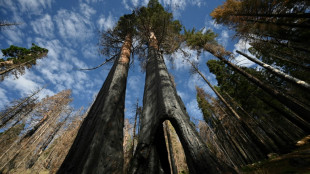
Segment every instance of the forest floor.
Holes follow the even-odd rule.
[[[310,174],[310,135],[309,135],[297,142],[296,147],[292,152],[285,154],[282,155],[272,154],[269,155],[269,159],[252,164],[243,167],[241,170],[243,174],[250,174],[248,173],[255,174]]]

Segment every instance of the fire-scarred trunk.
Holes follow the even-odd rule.
[[[132,40],[130,35],[127,35],[121,50],[120,57],[116,60],[105,81],[96,99],[83,123],[71,148],[63,163],[57,173],[75,173],[73,174],[82,173],[122,173],[123,169],[123,145],[122,141],[123,137],[124,113],[124,108],[126,84],[128,72],[131,48]]]
[[[141,123],[141,129],[138,143],[135,155],[134,155],[129,172],[130,173],[140,174],[145,173],[156,173],[155,169],[159,167],[154,163],[158,163],[157,156],[161,162],[162,158],[158,156],[163,154],[158,154],[154,157],[153,152],[157,153],[158,151],[156,144],[158,139],[156,135],[157,135],[162,126],[163,121],[168,120],[171,122],[177,133],[184,149],[189,170],[191,174],[202,173],[221,173],[225,171],[234,172],[233,170],[220,163],[211,155],[209,150],[206,145],[201,139],[190,120],[183,103],[178,95],[169,75],[162,55],[159,51],[157,41],[155,35],[151,31],[148,52],[148,61],[146,67],[146,76],[143,103],[143,111]],[[168,154],[164,157],[168,159]]]

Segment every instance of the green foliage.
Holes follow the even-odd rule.
[[[6,59],[1,59],[0,64],[0,70],[1,80],[3,80],[5,76],[9,75],[9,73],[13,73],[16,77],[16,79],[19,75],[24,73],[25,69],[25,68],[29,68],[36,64],[36,60],[46,56],[48,52],[48,50],[44,48],[42,48],[38,46],[33,43],[31,48],[29,49],[12,45],[9,48],[1,50]]]
[[[201,49],[205,47],[203,46],[207,43],[217,44],[217,43],[215,39],[217,36],[217,34],[216,34],[211,30],[210,29],[205,32],[203,32],[203,30],[196,31],[194,27],[192,30],[186,30],[184,27],[184,37],[187,43],[187,45],[193,48]]]
[[[231,68],[227,66],[223,63],[219,61],[214,60],[210,60],[206,63],[211,73],[215,74],[218,82],[219,92],[223,93],[224,91],[227,93],[240,105],[251,115],[255,117],[260,116],[272,116],[273,119],[281,119],[277,117],[280,114],[269,105],[271,104],[279,108],[283,108],[283,105],[249,81],[239,73],[235,73]],[[263,72],[257,71],[253,69],[243,67],[242,69],[250,74],[255,76],[266,83],[268,82],[276,88],[276,86],[279,82],[279,79],[272,77],[274,76],[269,77],[265,74]],[[266,103],[267,100],[270,103]]]
[[[113,29],[116,34],[122,39],[125,39],[126,35],[129,34],[134,35],[136,33],[135,28],[136,22],[136,18],[135,13],[131,13],[133,14],[127,14],[123,16],[121,16],[118,22],[118,23],[114,29]]]
[[[42,54],[46,55],[48,51],[47,49],[39,47],[33,43],[32,42],[32,47],[29,49],[12,45],[9,48],[5,49],[1,49],[2,52],[5,57],[7,57],[6,61],[7,60],[13,60],[14,64],[22,63],[35,58],[40,58],[41,54]],[[4,60],[3,58],[2,60]]]
[[[162,5],[161,6],[157,0],[151,0],[147,7],[142,7],[136,12],[137,20],[137,29],[139,33],[139,37],[141,38],[141,43],[148,43],[150,34],[152,32],[154,32],[158,42],[159,47],[168,54],[173,52],[179,47],[180,41],[180,32],[182,28],[181,22],[177,20],[173,20],[173,15],[165,10]]]
[[[205,122],[209,123],[212,117],[212,106],[206,98],[206,94],[203,90],[202,88],[196,87],[196,91],[197,93],[196,97],[198,105],[198,106],[202,112],[204,120],[205,120]]]

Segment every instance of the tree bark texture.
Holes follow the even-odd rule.
[[[189,170],[191,174],[212,173],[222,173],[226,171],[233,173],[234,171],[225,165],[220,163],[211,155],[209,150],[198,134],[190,120],[183,103],[177,93],[175,88],[172,83],[164,61],[163,56],[159,53],[156,41],[152,40],[152,33],[151,36],[151,41],[148,52],[148,58],[146,68],[146,76],[143,103],[143,109],[139,139],[136,152],[131,162],[131,166],[129,172],[131,174],[142,174],[146,173],[151,174],[156,173],[152,168],[156,165],[152,159],[155,159],[151,156],[156,152],[156,135],[159,129],[162,129],[162,125],[163,121],[168,120],[171,122],[177,133],[184,149]]]
[[[123,173],[123,142],[124,108],[126,84],[128,72],[131,47],[131,37],[127,35],[121,50],[120,57],[116,60],[105,81],[96,99],[83,123],[71,148],[63,163],[57,173],[59,174],[70,173],[74,174],[85,173],[89,174],[92,173],[108,173],[112,174],[117,173]]]

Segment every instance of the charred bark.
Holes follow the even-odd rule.
[[[151,34],[148,52],[148,59],[146,67],[146,76],[143,103],[143,119],[141,123],[141,129],[137,149],[132,161],[129,173],[133,173],[138,174],[147,173],[151,174],[156,172],[151,168],[155,165],[151,155],[154,153],[155,139],[158,129],[162,124],[163,121],[168,120],[171,122],[177,133],[184,149],[189,170],[191,174],[202,173],[223,173],[224,171],[234,173],[234,170],[230,168],[226,165],[217,161],[215,157],[210,152],[206,145],[201,139],[190,120],[183,103],[177,93],[175,88],[172,83],[164,61],[163,57],[158,50],[157,42],[154,34]]]
[[[71,148],[63,163],[57,173],[59,174],[66,173],[123,173],[123,148],[122,144],[123,136],[124,114],[124,107],[126,84],[128,72],[131,46],[131,37],[127,35],[121,51],[120,56],[115,62],[104,83],[96,99],[83,123]]]

